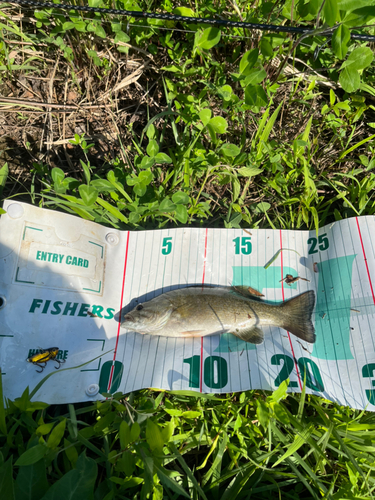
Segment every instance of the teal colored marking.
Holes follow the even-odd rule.
[[[349,255],[351,256],[340,257],[317,263],[319,276],[318,283],[316,307],[315,320],[316,341],[313,347],[312,356],[320,359],[331,360],[345,360],[354,359],[350,349],[350,321],[352,270],[354,260],[357,255]]]
[[[93,341],[95,342],[96,341],[104,343],[102,345],[102,349],[101,349],[103,352],[106,340],[104,339],[87,339],[87,341]]]
[[[23,241],[25,238],[26,229],[30,229],[43,232],[43,230],[38,228],[34,228],[29,226],[25,226],[24,232],[23,235]]]
[[[101,280],[99,283],[99,290],[95,290],[86,288],[83,288],[83,290],[92,291],[98,293],[100,293],[101,287]]]
[[[99,246],[101,249],[101,258],[103,258],[103,248],[104,248],[103,246],[91,241],[88,242],[94,245]]]
[[[98,363],[98,367],[94,369],[83,369],[79,370],[82,372],[86,372],[99,371],[100,370],[101,362],[101,358],[100,358]]]
[[[364,365],[362,368],[362,376],[366,378],[370,378],[374,377],[375,366],[374,362],[370,364]],[[373,389],[371,390],[365,390],[368,401],[373,405],[375,405],[375,390]],[[371,383],[374,388],[375,386],[375,381],[373,380],[372,379]]]
[[[14,337],[14,335],[0,335],[0,337]]]
[[[257,290],[262,293],[266,288],[278,289],[282,289],[281,276],[282,271],[280,266],[273,266],[266,269],[262,266],[233,266],[233,275],[232,286],[249,286]],[[255,350],[257,346],[239,339],[231,334],[227,333],[221,335],[219,345],[214,352],[236,352],[246,350]],[[297,276],[297,270],[283,265],[283,277],[290,273],[293,276]],[[290,289],[297,289],[297,283],[292,283]],[[290,286],[284,284],[284,288]]]
[[[19,267],[17,269],[15,280],[15,282],[21,283],[34,284],[35,284],[35,282],[27,281],[20,280],[18,279]]]

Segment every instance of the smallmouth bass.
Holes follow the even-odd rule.
[[[198,287],[187,287],[162,294],[155,298],[142,304],[138,304],[132,311],[126,314],[121,324],[123,328],[143,334],[182,338],[199,337],[216,334],[230,333],[247,342],[260,345],[265,340],[261,326],[271,326],[283,328],[302,340],[313,344],[316,338],[314,327],[311,320],[312,313],[315,303],[315,291],[308,291],[277,305],[268,304],[261,300],[249,298],[249,294],[238,292],[239,288],[229,287],[206,288]]]

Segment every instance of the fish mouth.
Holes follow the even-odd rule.
[[[123,319],[122,323],[129,322],[134,323],[134,319],[132,315],[130,314],[126,314]]]

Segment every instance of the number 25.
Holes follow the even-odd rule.
[[[314,237],[309,238],[307,242],[311,246],[308,252],[309,255],[314,254],[319,252],[316,248],[316,247],[319,241],[319,244],[318,246],[320,251],[328,250],[329,246],[329,241],[325,232],[324,234],[320,235],[319,235],[318,239]]]

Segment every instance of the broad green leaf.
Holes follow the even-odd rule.
[[[219,94],[222,99],[226,101],[229,101],[233,95],[233,91],[230,85],[223,85],[219,90]]]
[[[339,59],[343,59],[346,55],[348,49],[347,45],[350,39],[350,33],[347,27],[343,25],[339,25],[339,26],[334,32],[332,38],[332,47],[335,54]]]
[[[140,172],[138,177],[139,179],[142,183],[147,185],[151,183],[154,177],[151,171],[147,170],[146,171],[142,171]]]
[[[225,156],[234,158],[240,154],[241,150],[239,147],[234,144],[229,143],[225,143],[220,149],[219,152],[225,155]]]
[[[47,441],[47,447],[54,449],[59,445],[62,438],[64,434],[66,423],[66,419],[61,420],[52,431]]]
[[[373,24],[375,20],[375,5],[368,5],[360,8],[355,9],[344,18],[344,24],[350,28],[351,27],[363,25],[368,24]]]
[[[255,48],[248,51],[242,56],[239,66],[239,71],[241,75],[247,76],[256,63],[258,59],[259,53],[258,49]]]
[[[93,459],[86,457],[85,453],[82,453],[79,457],[76,464],[76,468],[68,472],[53,484],[41,500],[93,500],[94,496],[94,488],[97,475],[97,464]]]
[[[17,466],[26,466],[34,464],[43,458],[48,452],[48,448],[45,445],[39,444],[25,451],[18,459],[15,464]]]
[[[104,39],[107,36],[105,31],[101,25],[99,24],[98,24],[95,29],[95,34],[100,37]]]
[[[287,380],[282,381],[281,383],[277,389],[272,393],[271,398],[274,402],[278,402],[282,399],[286,398],[287,394],[287,390],[289,382],[288,378]]]
[[[148,145],[147,148],[147,153],[150,157],[154,157],[158,154],[159,150],[159,147],[156,141],[157,140],[151,139],[153,140],[150,140]]]
[[[129,223],[132,224],[136,224],[140,221],[141,215],[135,212],[130,212],[129,217]]]
[[[51,172],[51,176],[54,183],[58,185],[59,184],[64,180],[65,176],[63,170],[57,167],[54,167]]]
[[[140,197],[144,196],[147,190],[147,184],[140,182],[136,184],[135,184],[133,188],[134,191],[136,195]]]
[[[359,89],[360,85],[360,77],[358,71],[349,67],[345,67],[341,72],[339,77],[339,81],[342,87],[346,92],[350,93],[354,92]]]
[[[262,38],[260,42],[260,49],[263,56],[268,57],[272,57],[273,55],[273,49],[271,43],[266,38]]]
[[[122,31],[118,31],[116,34],[114,41],[114,43],[122,42],[126,43],[130,41],[130,37],[125,33]]]
[[[238,174],[245,177],[251,177],[259,174],[264,170],[253,166],[251,167],[241,167],[241,168],[237,170]]]
[[[269,408],[266,403],[262,400],[261,399],[257,399],[256,401],[257,405],[257,416],[260,423],[265,429],[267,428],[270,416],[269,412]]]
[[[156,164],[168,164],[172,163],[172,160],[167,154],[159,152],[159,154],[158,152],[154,158]]]
[[[184,192],[182,191],[178,191],[172,195],[172,200],[176,205],[182,204],[184,205],[189,203],[190,199],[188,195]]]
[[[195,14],[193,10],[189,8],[185,7],[176,7],[178,8],[173,9],[173,14],[186,17],[195,17]]]
[[[16,500],[38,500],[47,492],[49,485],[47,479],[45,459],[42,459],[32,465],[24,466],[19,468],[15,484],[15,496]],[[1,498],[8,498],[7,496],[1,496]]]
[[[337,3],[337,0],[326,0],[323,9],[323,15],[326,22],[329,26],[333,26],[335,23],[338,16],[339,11]]]
[[[215,132],[221,134],[226,132],[227,130],[228,124],[226,120],[222,117],[218,116],[211,119],[210,118],[209,124],[213,129]]]
[[[6,162],[0,170],[0,194],[5,186],[7,178],[9,174],[9,170],[8,165]]]
[[[73,467],[75,467],[78,458],[78,454],[77,450],[75,446],[71,446],[71,444],[68,440],[64,439],[64,451],[68,459]]]
[[[374,3],[370,1],[372,0],[337,0],[338,8],[343,11],[348,12],[364,7],[368,6],[370,2],[371,3]]]
[[[86,206],[89,206],[94,204],[98,197],[98,193],[96,189],[92,186],[88,186],[88,185],[83,184],[79,186],[79,192],[82,199]]]
[[[140,434],[140,425],[137,423],[139,422],[136,422],[132,424],[130,431],[130,436],[131,442],[133,442],[137,440]]]
[[[121,449],[124,450],[129,445],[130,441],[130,429],[128,424],[124,421],[122,421],[120,425],[119,433],[120,443]]]
[[[346,61],[342,64],[341,68],[349,67],[350,71],[351,69],[360,70],[364,69],[372,64],[373,58],[373,51],[368,47],[358,47],[350,54]]]
[[[261,82],[265,79],[267,75],[266,72],[263,67],[261,68],[253,68],[249,73],[244,80],[244,84],[247,86],[248,85],[255,85]]]
[[[76,28],[75,27],[75,23],[71,22],[66,22],[64,23],[63,24],[62,29],[64,32],[68,30]]]
[[[4,500],[15,500],[14,490],[13,471],[12,461],[13,455],[10,455],[10,457],[0,468],[0,498]]]
[[[248,85],[245,90],[245,103],[250,106],[252,106],[256,105],[257,100],[258,96],[257,91],[257,86],[252,85]]]
[[[199,37],[198,35],[197,47],[204,50],[208,50],[212,48],[219,43],[221,36],[221,31],[217,28],[213,27],[209,27],[203,31]]]
[[[173,434],[174,430],[173,418],[171,421],[167,422],[165,426],[162,430],[161,432],[163,441],[164,443],[168,443]]]
[[[51,423],[43,424],[38,427],[35,432],[36,432],[37,435],[45,435],[50,433],[55,424],[52,421]]]
[[[160,203],[159,208],[160,211],[163,212],[171,212],[175,211],[176,207],[176,205],[168,198],[164,198],[164,200]]]
[[[212,114],[210,109],[206,108],[204,109],[203,109],[199,112],[199,116],[201,120],[205,127],[209,122]]]
[[[121,471],[125,473],[125,475],[130,477],[133,473],[135,469],[135,457],[137,456],[133,455],[130,451],[125,451],[117,462],[116,465],[116,469]]]
[[[152,167],[153,166],[155,162],[155,158],[154,157],[144,156],[141,161],[140,166],[140,168],[144,169],[148,169]]]
[[[91,181],[90,186],[95,187],[98,192],[114,192],[115,188],[110,182],[105,179],[96,179]]]
[[[85,32],[86,30],[86,22],[82,21],[75,21],[74,24],[75,29],[80,32]]]
[[[113,23],[111,23],[111,28],[113,33],[116,33],[121,31],[121,23],[115,22]]]
[[[152,450],[155,450],[157,452],[161,452],[162,449],[164,444],[161,432],[161,429],[149,418],[148,420],[147,418],[146,429],[146,438],[147,442]]]
[[[187,418],[192,418],[194,419],[202,416],[202,413],[198,411],[184,411],[181,416]]]

